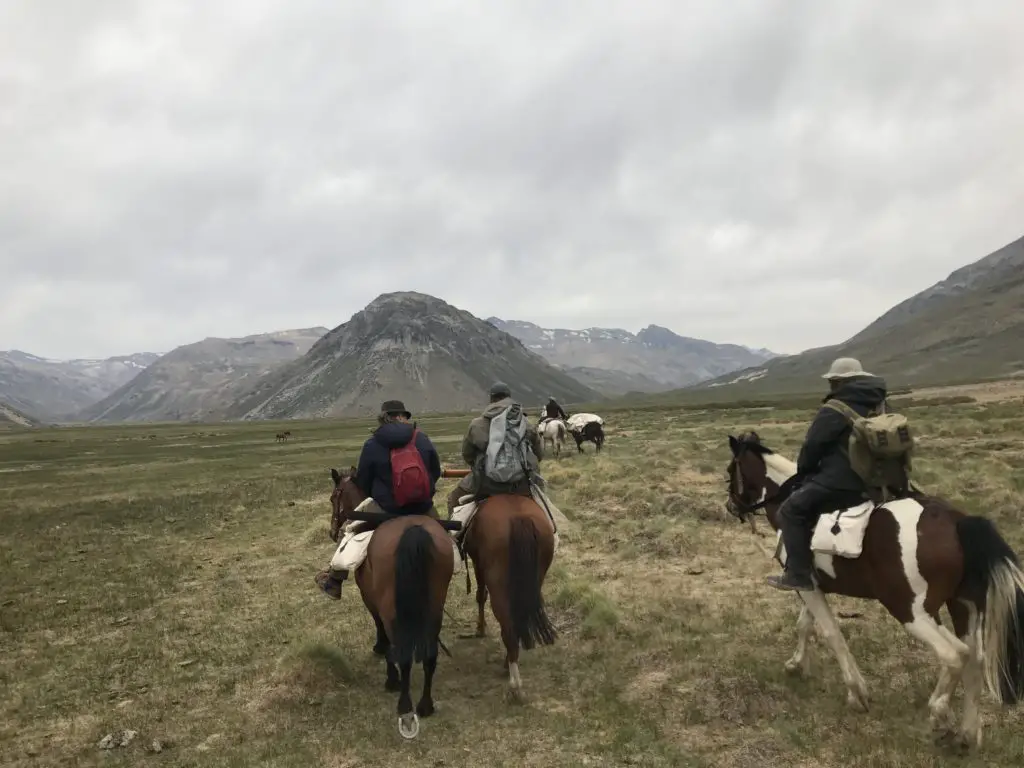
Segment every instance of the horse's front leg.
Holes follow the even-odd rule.
[[[798,672],[807,677],[810,673],[810,657],[808,653],[808,643],[814,627],[814,619],[808,607],[803,604],[797,622],[797,646],[793,655],[785,664],[786,671],[791,673]]]
[[[848,689],[847,704],[853,708],[868,711],[869,699],[866,683],[848,647],[844,637],[832,611],[820,589],[816,589],[812,592],[798,592],[810,614],[817,623],[825,640],[835,653]]]

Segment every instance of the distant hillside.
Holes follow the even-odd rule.
[[[234,418],[284,418],[373,414],[384,399],[399,398],[415,413],[480,408],[487,402],[487,389],[496,380],[504,380],[524,403],[540,403],[550,394],[566,402],[598,400],[598,394],[526,349],[517,339],[468,313],[439,299],[421,293],[403,292],[381,295],[353,317],[327,334],[304,355],[263,379],[228,409],[227,416]]]
[[[0,398],[24,413],[43,419],[61,419],[99,401],[130,381],[160,356],[152,353],[141,353],[104,359],[51,360],[17,350],[0,351]]]
[[[699,386],[722,388],[722,394],[797,392],[822,387],[821,375],[836,356],[856,356],[869,371],[884,376],[891,386],[918,385],[1011,376],[1024,374],[1024,237],[979,260],[952,273],[948,278],[898,304],[849,340],[834,346],[815,349],[727,375]]]
[[[680,336],[662,326],[650,325],[635,335],[622,329],[592,328],[577,330],[543,328],[532,323],[491,317],[487,321],[497,328],[517,337],[530,349],[590,386],[608,395],[622,394],[628,391],[656,392],[692,384],[753,365],[758,365],[775,356],[769,350],[752,350],[738,345],[722,344]]]
[[[6,403],[0,402],[0,428],[19,427],[33,427],[42,425],[39,421],[25,414],[20,412]]]
[[[327,332],[327,328],[313,328],[254,335],[235,339],[212,338],[176,348],[157,360],[133,380],[101,401],[83,410],[77,417],[85,421],[162,421],[215,419],[246,388],[281,365],[301,357]]]

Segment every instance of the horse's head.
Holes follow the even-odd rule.
[[[749,431],[737,437],[729,434],[729,441],[732,457],[727,467],[728,495],[726,506],[727,511],[738,518],[740,522],[746,522],[754,513],[753,507],[763,499],[767,489],[768,475],[764,455],[772,451],[762,444],[757,432]]]
[[[353,511],[364,498],[354,481],[356,470],[355,466],[340,472],[336,469],[331,468],[331,476],[334,483],[334,488],[330,498],[332,510],[330,536],[335,542],[339,541],[341,527],[347,518],[348,514]]]

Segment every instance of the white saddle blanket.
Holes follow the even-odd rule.
[[[339,545],[331,561],[331,568],[337,570],[346,570],[352,572],[362,565],[366,558],[369,544],[375,530],[353,533],[354,529],[363,524],[363,521],[348,521],[342,528],[343,535],[340,540]],[[384,512],[372,498],[364,501],[357,507],[356,511]],[[453,548],[455,557],[454,568],[454,573],[459,573],[465,565],[453,541]]]
[[[602,418],[594,414],[588,413],[577,413],[572,415],[567,419],[567,423],[570,429],[578,431],[583,429],[589,423],[595,422],[602,426],[604,423]]]
[[[811,544],[812,552],[847,558],[856,558],[861,555],[865,533],[875,504],[866,502],[861,505],[835,512],[822,514],[815,527]]]
[[[559,535],[558,530],[568,523],[568,519],[564,515],[536,485],[530,487],[533,499],[544,509],[546,504],[546,509],[550,511],[549,519],[551,519],[554,532],[554,551],[557,552],[559,543]],[[466,530],[469,526],[478,509],[478,504],[470,494],[460,499],[461,504],[452,511],[451,519],[462,522],[462,530]]]

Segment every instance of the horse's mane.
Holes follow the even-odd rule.
[[[796,465],[791,461],[763,444],[760,437],[756,431],[751,430],[740,434],[736,439],[737,443],[744,448],[761,456],[765,461],[773,481],[780,485],[788,478],[796,473]]]

